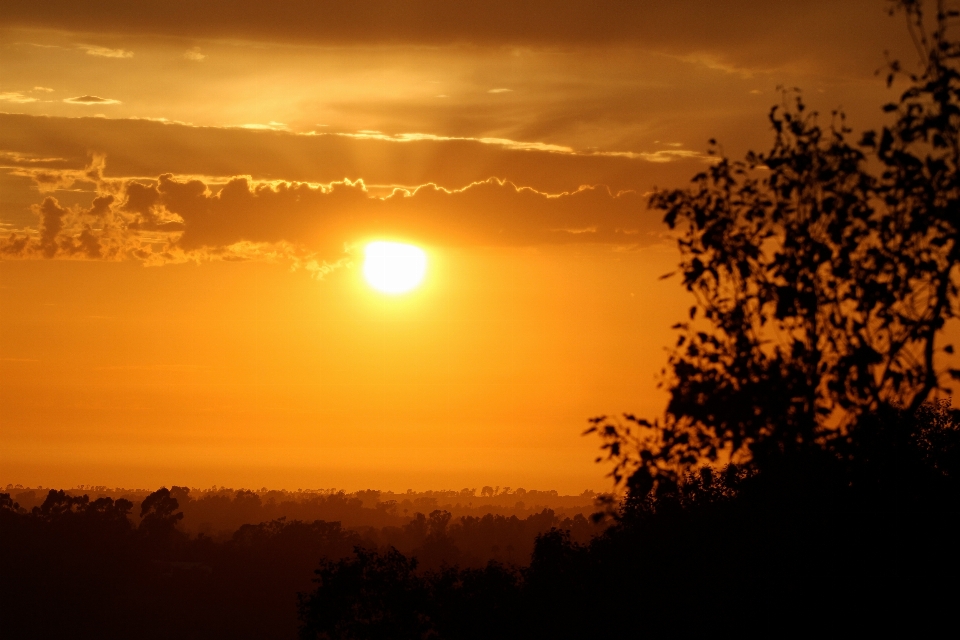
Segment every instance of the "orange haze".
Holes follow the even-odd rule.
[[[234,3],[228,16],[216,2],[11,2],[0,19],[0,485],[237,486],[429,489],[496,484],[573,493],[611,487],[596,463],[597,441],[579,436],[590,416],[628,411],[654,416],[664,407],[655,379],[673,339],[669,328],[691,303],[675,280],[659,280],[676,262],[666,230],[644,203],[652,188],[680,186],[708,166],[707,139],[715,136],[735,156],[768,143],[765,113],[782,99],[777,86],[801,86],[808,103],[825,113],[842,106],[856,128],[875,125],[880,104],[894,96],[873,73],[884,64],[883,50],[910,61],[902,27],[879,0],[714,3],[700,0],[673,2],[334,2]],[[422,246],[430,261],[424,284],[407,295],[384,296],[361,278],[362,244],[379,238]]]

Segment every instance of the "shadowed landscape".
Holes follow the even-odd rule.
[[[512,582],[519,576],[517,567],[528,565],[537,536],[560,530],[572,540],[585,544],[602,528],[589,519],[593,497],[557,496],[555,492],[494,493],[494,488],[479,496],[472,490],[384,495],[377,491],[305,493],[209,490],[192,497],[190,490],[177,486],[152,492],[123,492],[114,500],[107,491],[18,490],[0,495],[3,520],[0,541],[4,547],[2,600],[15,619],[10,621],[21,637],[53,637],[76,634],[126,638],[141,618],[144,607],[166,613],[137,634],[146,637],[296,637],[296,594],[308,592],[319,557],[333,563],[360,554],[406,554],[422,571],[439,572],[455,566],[480,572],[500,570]],[[514,500],[522,496],[538,506],[526,510]],[[432,508],[429,513],[413,512],[414,508]]]
[[[903,26],[915,63],[889,53],[875,80],[890,92],[876,128],[859,127],[841,108],[826,114],[809,107],[811,92],[781,87],[764,125],[773,144],[735,159],[713,138],[705,153],[650,156],[490,138],[476,140],[513,151],[662,162],[697,160],[683,185],[640,192],[587,186],[557,195],[495,177],[452,190],[434,183],[413,188],[346,181],[320,185],[217,176],[109,177],[103,158],[93,157],[83,169],[11,169],[7,175],[60,186],[32,209],[40,228],[13,228],[0,247],[10,264],[64,259],[136,261],[163,270],[178,262],[278,260],[291,271],[306,270],[325,284],[353,265],[350,247],[332,264],[342,230],[461,246],[501,242],[533,262],[549,243],[576,244],[586,234],[613,254],[661,250],[672,267],[658,279],[678,290],[679,309],[659,379],[660,406],[643,395],[640,412],[594,416],[581,429],[607,484],[575,494],[498,485],[441,490],[277,490],[169,485],[152,491],[81,485],[66,489],[8,483],[0,494],[0,613],[9,637],[399,639],[580,638],[658,635],[941,634],[953,627],[960,557],[960,413],[951,396],[960,371],[955,350],[960,314],[960,10],[946,1],[895,0],[882,5]],[[330,412],[326,474],[349,440],[362,453],[343,464],[404,477],[506,468],[517,478],[544,476],[549,465],[530,432],[515,426],[471,430],[466,417],[543,391],[524,372],[529,360],[496,342],[489,360],[402,355],[363,370],[364,388],[323,373],[322,382],[304,383],[282,366],[254,368],[258,383],[207,382],[218,393],[252,396],[294,420],[309,413],[297,392],[371,411],[376,420],[363,431]],[[377,240],[366,245],[365,279],[379,295],[417,295],[432,258],[416,245]],[[169,438],[175,419],[157,431],[182,452],[273,456],[271,439],[228,428]],[[494,321],[419,324],[404,316],[369,324],[383,354],[415,335],[449,331],[455,343],[504,330]],[[625,48],[641,14],[623,13],[623,22],[589,21],[575,38],[560,27],[581,15],[565,4],[556,15],[557,34],[531,29],[528,43],[590,47],[604,26],[613,45]],[[403,18],[391,38],[458,47],[460,35]],[[400,427],[392,411],[407,404],[400,391],[435,394],[418,411],[444,428]],[[615,383],[598,373],[557,387],[556,403],[585,389],[606,398]],[[440,143],[444,137],[363,130],[344,139]],[[500,51],[517,35],[477,21],[476,42]],[[489,362],[514,362],[472,387],[449,381]],[[373,458],[406,438],[428,442],[413,459]],[[250,417],[226,400],[195,415]],[[85,45],[87,55],[127,59],[133,52]],[[311,440],[307,429],[261,425],[264,433],[290,428],[296,447]],[[450,15],[427,2],[409,9],[442,22]],[[155,393],[182,393],[179,382],[146,383]],[[558,465],[552,472],[570,484],[583,477]],[[435,360],[441,364],[435,381],[416,377]],[[80,184],[91,204],[65,204]],[[574,449],[543,437],[558,459]],[[516,345],[546,332],[535,321]],[[754,72],[707,65],[742,80]],[[379,313],[409,312],[374,298]],[[17,29],[41,19],[23,8]],[[183,56],[194,63],[205,59],[198,45]],[[134,31],[121,11],[112,28]],[[110,100],[87,95],[67,100],[101,104]],[[11,442],[30,452],[21,431]],[[156,38],[175,28],[160,20]],[[346,29],[337,38],[364,38]]]

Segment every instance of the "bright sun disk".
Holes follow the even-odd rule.
[[[398,294],[405,293],[417,287],[422,281],[426,271],[427,259],[425,252],[417,246],[393,242],[377,241],[366,244],[363,274],[367,281],[374,289],[387,294]]]

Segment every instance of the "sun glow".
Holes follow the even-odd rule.
[[[425,252],[418,247],[406,244],[381,241],[366,244],[363,271],[365,279],[374,289],[387,294],[395,295],[408,292],[420,285],[426,272],[427,260]]]

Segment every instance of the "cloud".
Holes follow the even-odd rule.
[[[53,157],[38,157],[32,154],[28,154],[12,151],[6,151],[0,150],[0,168],[8,168],[12,165],[13,167],[24,166],[53,165],[60,165],[56,168],[62,167],[66,162],[65,158]]]
[[[0,92],[0,102],[8,102],[20,104],[21,103],[37,102],[37,99],[32,97],[23,95],[21,92]]]
[[[111,99],[90,95],[81,96],[63,99],[63,102],[73,104],[96,105],[115,104],[119,104],[120,100]]]
[[[205,59],[206,55],[201,52],[199,47],[194,47],[184,52],[183,57],[188,60],[195,61],[199,62]]]
[[[49,93],[54,91],[54,89],[46,87],[38,86],[34,86],[36,87],[33,87],[32,91],[36,91]]]
[[[526,151],[537,151],[567,155],[636,158],[658,163],[672,162],[681,159],[699,159],[711,162],[710,157],[703,153],[691,150],[674,149],[651,152],[611,151],[580,151],[568,146],[536,142],[518,141],[504,138],[444,136],[420,133],[404,133],[393,135],[384,134],[378,131],[362,131],[357,133],[316,133],[312,135],[321,135],[339,136],[357,139],[371,139],[402,143],[417,141],[470,141],[485,145],[500,146],[511,150]],[[267,125],[244,125],[245,128],[271,128]],[[668,146],[683,146],[678,143],[673,143]],[[270,123],[270,125],[281,125],[281,123]]]
[[[111,180],[104,177],[105,157],[99,154],[94,154],[85,167],[77,169],[64,167],[65,162],[62,158],[50,157],[39,157],[35,155],[5,151],[0,153],[0,159],[6,166],[10,174],[31,179],[36,189],[42,193],[71,188],[93,191],[101,194],[116,193],[122,189],[124,182],[120,180]]]
[[[265,124],[259,123],[252,123],[240,125],[239,128],[252,130],[269,131],[287,131],[288,127],[283,123],[274,121],[271,121]]]
[[[0,242],[0,256],[27,258],[135,259],[150,264],[218,259],[287,260],[320,276],[350,257],[343,248],[374,238],[400,238],[436,246],[530,246],[587,242],[634,246],[658,243],[661,231],[657,214],[646,210],[643,196],[633,191],[615,193],[604,187],[582,187],[574,191],[552,194],[493,178],[450,190],[429,183],[413,189],[397,189],[382,198],[371,193],[362,181],[343,180],[319,185],[284,181],[256,182],[247,177],[236,177],[220,187],[197,180],[164,174],[152,181],[105,179],[103,159],[98,157],[83,172],[36,172],[39,186],[48,188],[53,182],[65,188],[80,182],[95,183],[97,193],[90,206],[66,206],[50,195],[32,207],[40,231],[15,231]]]
[[[348,176],[363,177],[370,190],[376,185],[414,186],[430,183],[453,189],[495,175],[512,182],[552,193],[571,191],[583,184],[605,184],[615,191],[632,189],[646,192],[655,185],[665,187],[686,185],[693,174],[701,170],[700,159],[674,155],[675,162],[650,162],[642,158],[623,155],[598,155],[589,150],[579,155],[568,147],[518,143],[497,138],[479,139],[425,134],[390,136],[378,133],[300,135],[286,131],[194,126],[137,119],[110,119],[50,117],[0,113],[0,149],[35,157],[66,158],[78,170],[82,168],[91,149],[110,157],[110,170],[114,176],[152,178],[167,172],[177,175],[220,177],[220,183],[235,175],[250,175],[256,180],[275,179],[326,184]],[[646,151],[653,155],[663,147],[656,145]]]
[[[177,1],[149,0],[133,3],[123,0],[6,0],[0,26],[136,36],[146,34],[199,39],[222,39],[338,45],[377,44],[516,46],[521,47],[606,47],[635,46],[681,56],[697,56],[721,69],[766,68],[788,60],[813,56],[825,61],[846,64],[841,58],[867,45],[871,53],[883,51],[889,33],[902,31],[902,25],[886,16],[885,3],[875,0],[783,0],[779,2],[691,0],[665,2],[610,0],[526,0],[520,3],[513,0],[354,0],[287,0],[281,3],[265,3],[258,0],[234,0],[227,11],[219,0]]]
[[[705,153],[692,150],[680,149],[666,149],[652,152],[597,152],[596,155],[616,157],[637,158],[656,163],[669,163],[684,159],[694,159],[706,162],[715,162],[716,158]]]
[[[61,206],[56,198],[47,196],[39,205],[33,205],[32,210],[39,218],[39,233],[11,233],[6,239],[0,240],[0,257],[84,258],[89,259],[116,258],[129,253],[137,240],[121,232],[115,221],[112,208],[115,198],[111,194],[95,198],[92,205],[87,208]]]
[[[89,207],[63,207],[55,197],[48,196],[39,204],[32,205],[31,210],[38,218],[38,232],[13,231],[7,238],[0,240],[0,257],[84,258],[89,259],[115,258],[127,254],[137,241],[123,232],[123,221],[117,218],[113,208],[117,196],[109,192],[115,190],[121,185],[103,178],[103,157],[94,157],[89,166],[82,171],[38,170],[33,176],[41,190],[55,183],[68,187],[77,182],[86,181],[96,184],[98,193]]]
[[[92,45],[80,45],[81,49],[85,50],[88,55],[111,58],[131,58],[135,54],[131,51],[122,49],[113,49],[105,47]]]
[[[494,88],[496,89],[492,89],[488,90],[488,93],[493,94],[499,94],[504,93],[513,92],[513,90],[508,88]]]

